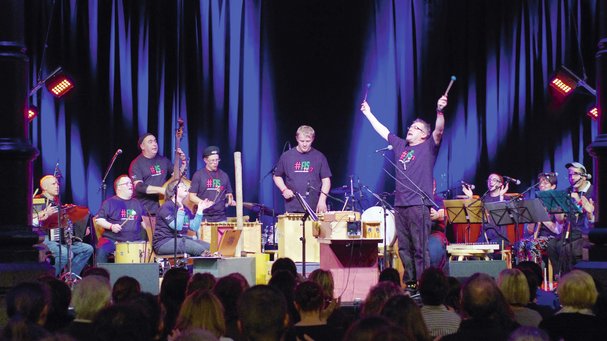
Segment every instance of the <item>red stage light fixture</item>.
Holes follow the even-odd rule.
[[[587,117],[588,115],[591,119],[596,120],[598,119],[598,107],[594,106],[587,112]]]
[[[47,77],[43,80],[39,80],[37,84],[31,89],[29,94],[30,98],[38,89],[40,89],[44,84],[47,88],[54,96],[59,98],[63,96],[73,89],[75,85],[74,84],[73,80],[64,73],[61,67],[58,67]]]
[[[63,71],[59,71],[52,75],[45,83],[47,88],[54,96],[59,98],[67,94],[70,90],[74,88],[74,83]]]
[[[550,83],[550,86],[556,90],[561,94],[565,96],[569,95],[577,86],[577,82],[574,77],[569,73],[567,69],[563,67],[559,70]]]
[[[27,112],[26,114],[28,122],[30,122],[35,119],[38,115],[39,111],[37,110],[39,109],[34,106],[30,106],[27,110]]]

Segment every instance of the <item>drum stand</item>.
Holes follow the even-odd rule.
[[[62,274],[60,279],[63,281],[71,288],[82,278],[80,276],[72,272],[72,264],[73,254],[72,250],[73,236],[73,224],[70,218],[67,219],[65,230],[65,235],[60,236],[60,240],[65,237],[67,248],[67,271]],[[61,248],[61,242],[60,244],[60,250]]]

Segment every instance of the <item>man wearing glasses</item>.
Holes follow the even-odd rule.
[[[191,181],[191,186],[189,190],[189,200],[195,204],[199,204],[202,200],[207,199],[215,203],[213,205],[204,210],[204,220],[208,222],[220,222],[227,221],[226,210],[226,206],[235,206],[235,202],[233,198],[233,193],[230,180],[227,174],[218,167],[220,160],[220,151],[218,147],[214,146],[209,146],[203,150],[203,159],[205,163],[205,167],[195,172]]]
[[[128,175],[124,174],[118,177],[114,182],[114,188],[116,195],[104,201],[98,213],[95,221],[97,226],[103,227],[105,231],[99,240],[97,246],[97,263],[107,263],[108,255],[116,250],[115,243],[122,242],[141,241],[145,239],[145,225],[142,218],[146,214],[144,207],[139,200],[133,198],[133,183],[131,179]]]
[[[447,104],[447,96],[442,96],[437,103],[437,113],[435,127],[433,131],[428,123],[421,119],[416,119],[408,128],[405,140],[394,134],[375,117],[366,101],[361,104],[361,110],[373,127],[375,131],[393,147],[397,168],[395,172],[396,182],[395,208],[396,224],[396,231],[399,247],[399,255],[406,271],[404,277],[405,282],[415,282],[419,280],[424,269],[430,266],[430,259],[427,244],[431,226],[430,208],[432,204],[425,198],[432,198],[433,176],[433,170],[445,126],[443,111]]]
[[[592,176],[587,171],[584,165],[578,162],[572,162],[565,165],[568,171],[568,178],[570,185],[568,189],[570,195],[573,200],[581,210],[581,213],[569,214],[567,218],[569,225],[561,235],[561,240],[553,245],[549,245],[548,252],[555,271],[559,272],[563,274],[569,272],[582,256],[583,242],[583,235],[588,233],[595,219],[594,214],[595,206],[592,198],[594,194],[593,187],[590,181]]]

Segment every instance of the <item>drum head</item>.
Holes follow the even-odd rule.
[[[361,222],[380,222],[380,228],[381,238],[384,239],[384,209],[380,206],[374,206],[365,210],[361,216]],[[394,241],[395,237],[395,221],[393,212],[391,210],[387,210],[386,223],[386,231],[387,237],[384,241],[390,244]]]

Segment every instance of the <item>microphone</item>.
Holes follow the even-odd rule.
[[[460,181],[462,185],[464,185],[468,187],[472,190],[476,189],[475,188],[475,185],[473,184],[468,183],[462,180]]]
[[[388,151],[393,149],[393,146],[391,145],[389,145],[383,148],[379,149],[378,149],[375,151],[376,153],[384,151]]]
[[[120,149],[117,149],[114,155],[114,159],[115,158],[123,152],[122,149],[118,148]]]
[[[510,182],[515,184],[516,185],[520,185],[521,183],[521,181],[517,179],[506,176],[503,176],[503,177],[506,182]]]

